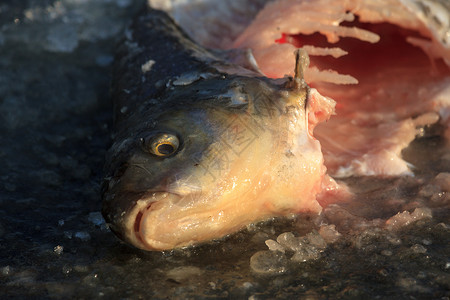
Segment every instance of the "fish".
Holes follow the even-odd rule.
[[[330,1],[326,0],[266,1],[220,2],[221,9],[212,9],[218,2],[206,1],[196,6],[156,0],[149,0],[149,4],[128,29],[117,51],[112,87],[114,107],[114,139],[105,162],[105,177],[102,185],[103,215],[110,228],[119,238],[142,250],[164,250],[187,247],[223,237],[258,221],[305,212],[320,213],[323,207],[353,195],[339,179],[353,176],[413,176],[414,167],[402,158],[401,151],[430,125],[441,124],[445,138],[450,138],[450,9],[447,2],[438,0]],[[226,16],[238,16],[235,23]],[[248,10],[253,17],[245,17]]]
[[[302,71],[309,62],[306,52],[297,52],[296,76],[280,80],[267,78],[254,70],[244,68],[229,61],[227,57],[240,55],[210,51],[193,42],[173,20],[164,12],[148,7],[134,22],[117,52],[113,83],[114,122],[115,126],[113,144],[107,154],[105,177],[102,186],[103,204],[102,213],[111,230],[122,239],[138,248],[146,250],[165,250],[185,247],[225,236],[253,223],[275,216],[283,216],[303,211],[319,212],[321,208],[316,199],[325,171],[320,144],[312,135],[315,126],[329,117],[334,109],[334,101],[321,95],[307,86],[302,77]]]

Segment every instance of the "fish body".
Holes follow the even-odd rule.
[[[103,214],[112,231],[124,240],[139,248],[147,250],[161,250],[182,247],[225,236],[251,223],[272,217],[306,211],[318,212],[321,208],[316,200],[326,170],[319,142],[312,135],[315,125],[327,119],[333,113],[334,101],[319,94],[305,84],[301,77],[279,80],[264,77],[256,71],[243,68],[222,58],[221,52],[209,51],[192,41],[164,12],[148,8],[133,22],[118,50],[112,90],[115,115],[114,141],[106,160],[106,173],[103,185]],[[300,59],[307,61],[304,54]]]

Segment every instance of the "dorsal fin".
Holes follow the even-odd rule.
[[[299,90],[299,89],[303,89],[307,86],[305,81],[304,78],[304,72],[309,66],[310,62],[309,57],[307,53],[303,48],[300,48],[295,51],[296,59],[294,74],[294,76],[293,80],[294,84],[293,88]]]
[[[295,105],[306,106],[306,102],[309,92],[309,87],[304,79],[304,71],[308,68],[309,64],[309,57],[307,53],[304,49],[300,48],[294,52],[296,61],[295,64],[294,77],[289,77],[287,83],[286,81],[285,87],[288,91],[290,96],[290,102]]]

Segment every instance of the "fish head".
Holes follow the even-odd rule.
[[[113,172],[107,175],[103,187],[103,214],[111,229],[121,238],[139,248],[147,250],[163,250],[187,246],[227,235],[253,222],[263,220],[278,215],[286,215],[301,211],[316,211],[321,210],[315,199],[325,170],[320,145],[312,136],[312,130],[316,123],[327,118],[334,108],[332,100],[321,97],[306,86],[295,88],[284,80],[276,80],[238,76],[221,76],[201,80],[182,86],[172,85],[155,104],[140,110],[141,116],[150,116],[148,122],[142,122],[140,130],[119,132],[109,154],[106,167]]]

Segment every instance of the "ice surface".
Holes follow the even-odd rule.
[[[449,195],[450,151],[441,137],[443,128],[427,128],[419,139],[403,154],[415,167],[415,177],[401,178],[350,178],[345,181],[358,195],[356,201],[331,205],[320,215],[301,215],[288,219],[277,219],[261,224],[255,224],[223,240],[184,250],[147,253],[123,244],[107,229],[100,213],[100,183],[105,152],[109,145],[112,116],[109,95],[109,79],[116,40],[121,36],[120,32],[144,1],[118,0],[44,0],[22,1],[5,0],[0,3],[0,287],[2,296],[12,299],[71,299],[75,298],[168,299],[271,299],[276,297],[286,299],[388,299],[401,294],[404,298],[439,299],[450,297],[450,244]]]
[[[167,277],[171,279],[181,283],[181,282],[186,281],[193,277],[198,276],[200,276],[203,272],[203,270],[197,267],[191,266],[183,266],[181,267],[177,267],[168,271],[167,273]]]
[[[64,0],[58,1],[33,1],[31,5],[23,10],[21,15],[18,15],[14,20],[14,25],[10,24],[3,26],[1,33],[2,43],[15,42],[20,42],[37,48],[55,52],[71,52],[77,48],[81,42],[93,42],[113,37],[118,34],[123,26],[123,17],[126,9],[133,5],[137,5],[143,1],[121,0],[88,0],[84,1]],[[3,10],[7,11],[14,10],[14,5],[11,0],[11,4],[4,4]]]

